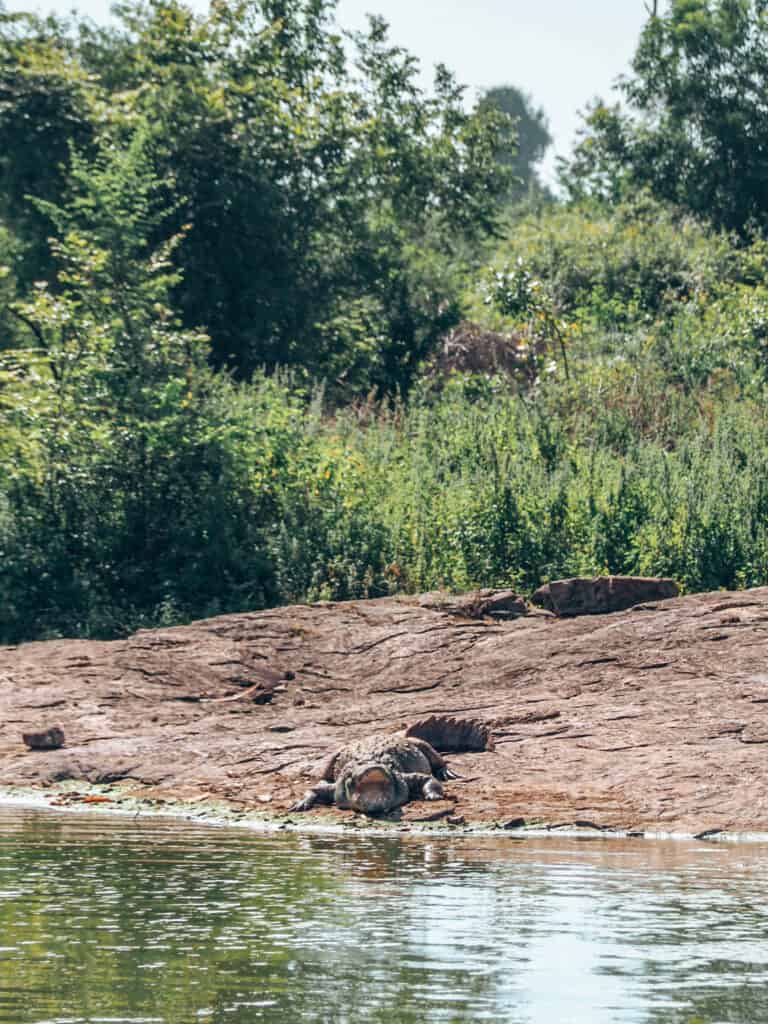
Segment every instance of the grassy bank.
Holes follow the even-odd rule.
[[[527,593],[549,578],[606,572],[670,575],[689,591],[753,586],[768,582],[768,417],[765,410],[768,326],[768,246],[735,240],[641,196],[621,207],[555,206],[511,214],[505,234],[467,283],[463,309],[516,354],[504,373],[494,365],[470,374],[424,360],[408,393],[340,402],[337,390],[307,383],[308,374],[256,373],[244,382],[210,366],[207,334],[184,329],[170,306],[169,292],[179,279],[161,255],[147,262],[140,245],[115,255],[72,228],[58,245],[63,272],[18,309],[35,331],[34,344],[4,351],[0,366],[0,640],[7,642],[64,635],[104,636],[226,612],[321,599],[345,599],[433,589],[509,585]]]
[[[401,407],[362,406],[323,416],[320,403],[266,378],[241,387],[224,382],[208,397],[206,426],[184,446],[145,452],[147,464],[121,479],[107,438],[101,451],[84,450],[52,490],[50,478],[8,480],[0,520],[2,540],[2,631],[6,640],[55,635],[115,635],[140,625],[163,624],[226,611],[319,599],[346,599],[444,587],[461,590],[478,586],[511,585],[528,592],[547,578],[602,572],[672,575],[689,591],[759,585],[768,582],[768,419],[756,398],[703,402],[661,386],[650,373],[623,367],[575,383],[549,382],[530,394],[491,393],[478,397],[476,382],[458,379],[438,396],[416,398]]]

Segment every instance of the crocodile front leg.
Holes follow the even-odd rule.
[[[301,812],[309,810],[317,804],[332,805],[334,802],[335,788],[335,784],[331,782],[321,782],[311,789],[307,791],[302,799],[294,804],[289,808],[289,812]]]
[[[426,741],[416,737],[409,737],[409,742],[419,748],[429,762],[433,775],[438,779],[443,780],[461,778],[449,768],[444,758]]]
[[[408,786],[410,799],[437,800],[446,798],[444,790],[440,781],[433,776],[423,773],[404,773],[402,777]]]

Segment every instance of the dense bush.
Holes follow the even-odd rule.
[[[18,480],[6,490],[0,511],[2,635],[7,640],[58,634],[112,635],[142,624],[177,621],[228,610],[315,599],[365,597],[440,587],[464,589],[485,585],[514,585],[527,592],[547,578],[603,571],[673,575],[689,590],[768,583],[768,419],[756,404],[719,414],[714,422],[690,409],[655,409],[657,424],[642,437],[647,415],[619,378],[601,383],[603,401],[588,422],[574,390],[553,382],[534,400],[502,395],[481,403],[466,398],[459,387],[445,391],[437,401],[390,410],[351,410],[327,420],[313,403],[273,380],[261,379],[248,386],[218,382],[205,397],[205,423],[157,435],[157,446],[145,451],[146,485],[134,494],[140,467],[114,464],[116,438],[106,439],[95,458],[67,449],[67,472],[54,480]],[[680,419],[685,420],[686,434],[673,439]]]
[[[756,242],[749,248],[739,247],[728,235],[714,231],[693,217],[640,193],[632,200],[610,207],[595,203],[545,206],[534,214],[511,214],[506,236],[497,246],[490,263],[495,270],[520,259],[538,279],[545,281],[559,307],[605,331],[618,330],[677,315],[681,305],[696,299],[710,300],[735,284],[752,284],[765,279],[768,262],[766,243]]]
[[[634,188],[610,206],[592,199],[514,207],[479,269],[478,237],[493,226],[493,123],[462,111],[459,91],[442,71],[436,98],[416,89],[412,61],[388,43],[380,21],[357,44],[363,91],[328,23],[329,3],[215,5],[209,18],[197,18],[179,3],[159,1],[123,9],[122,29],[0,16],[0,471],[0,643],[57,635],[116,636],[135,628],[281,603],[504,584],[528,592],[549,578],[605,572],[672,575],[688,590],[768,584],[768,244],[758,232],[731,236]],[[33,162],[32,110],[57,162],[47,170]],[[471,318],[435,359],[424,360],[461,314]],[[241,27],[254,48],[238,46]],[[489,351],[455,353],[476,343]]]
[[[226,611],[314,599],[366,597],[420,589],[510,585],[529,591],[548,578],[603,571],[673,575],[689,590],[768,583],[768,420],[763,409],[767,326],[764,245],[743,248],[648,201],[610,216],[594,207],[557,209],[520,219],[483,280],[498,280],[500,260],[519,261],[504,286],[521,285],[500,307],[508,327],[527,304],[544,327],[564,323],[573,367],[569,380],[559,370],[510,385],[504,376],[447,372],[440,388],[432,375],[403,402],[329,408],[321,391],[308,392],[286,373],[238,382],[209,368],[207,335],[185,329],[169,302],[180,277],[170,257],[184,236],[154,245],[157,225],[164,222],[163,189],[144,154],[152,139],[139,123],[128,145],[90,160],[72,155],[70,202],[41,206],[56,230],[54,279],[9,307],[35,340],[0,352],[0,638],[8,640],[63,634],[104,636]]]
[[[117,5],[114,25],[98,31],[87,21],[0,14],[0,216],[20,245],[19,287],[23,290],[56,274],[47,241],[53,227],[46,206],[30,198],[67,206],[77,189],[77,156],[93,159],[128,147],[138,125],[145,125],[144,159],[163,189],[166,211],[151,240],[180,236],[171,261],[180,273],[169,298],[185,327],[209,332],[211,362],[244,378],[261,366],[293,366],[298,373],[325,379],[338,396],[408,388],[421,358],[459,317],[457,271],[466,264],[465,251],[491,232],[508,175],[494,157],[503,118],[495,109],[467,111],[461,89],[447,70],[438,67],[431,92],[420,88],[417,61],[389,41],[384,21],[371,17],[368,31],[344,38],[334,23],[334,0],[260,0],[213,4],[205,16],[176,0],[136,1]]]

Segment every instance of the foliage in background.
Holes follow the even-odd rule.
[[[591,206],[524,216],[496,255],[518,269],[520,302],[512,302],[508,274],[497,316],[530,315],[544,294],[578,325],[570,337],[571,377],[556,371],[514,390],[504,378],[449,373],[440,391],[421,381],[405,404],[362,403],[328,414],[322,392],[309,394],[285,374],[238,383],[209,367],[205,333],[186,330],[168,303],[179,278],[170,258],[179,236],[155,247],[153,236],[167,220],[164,185],[145,159],[152,133],[140,122],[123,149],[71,161],[72,193],[66,207],[44,204],[56,232],[56,279],[13,307],[35,341],[3,352],[0,364],[0,635],[5,641],[52,635],[115,635],[140,626],[180,621],[224,611],[315,599],[345,599],[440,587],[515,586],[527,592],[548,578],[605,571],[673,575],[689,590],[768,583],[768,422],[764,409],[768,313],[764,244],[745,247],[650,202],[609,215]]]
[[[23,288],[55,271],[46,243],[54,225],[36,198],[67,205],[74,187],[71,153],[92,157],[126,145],[138,122],[149,126],[144,158],[165,186],[168,214],[153,241],[185,229],[172,258],[179,275],[170,297],[186,328],[204,327],[211,338],[213,364],[247,378],[256,367],[293,366],[309,376],[323,377],[338,395],[407,389],[420,360],[459,316],[457,271],[466,261],[466,249],[493,229],[497,197],[506,187],[506,174],[494,156],[501,116],[493,112],[465,111],[462,90],[445,68],[438,67],[431,95],[419,88],[417,61],[388,40],[385,22],[372,17],[368,31],[344,41],[334,25],[332,0],[253,0],[240,4],[213,4],[208,15],[196,15],[179,0],[137,0],[119,5],[116,27],[98,30],[88,22],[5,14],[0,20],[0,217],[24,247],[19,281]]]
[[[710,174],[696,155],[710,137],[693,115],[679,193],[666,192],[663,163],[645,177],[608,142],[670,129],[693,96],[689,69],[701,63],[703,92],[734,69],[709,63],[729,31],[755,75],[765,10],[754,0],[677,0],[647,28],[638,51],[636,75],[676,73],[680,94],[648,93],[656,128],[617,119],[576,154],[570,202],[508,204],[503,214],[505,121],[496,111],[467,113],[452,78],[441,69],[431,98],[417,87],[413,59],[390,44],[377,18],[347,54],[325,0],[255,0],[198,17],[178,2],[123,5],[116,28],[16,15],[0,22],[0,643],[58,635],[105,636],[227,611],[316,599],[367,597],[441,587],[512,586],[528,592],[548,578],[602,572],[672,575],[690,590],[768,584],[768,247],[755,196],[734,212],[725,175],[714,161],[706,205],[686,174]],[[733,137],[752,140],[737,117]],[[445,333],[463,315],[463,330]]]
[[[47,478],[12,485],[0,512],[2,633],[4,641],[52,635],[116,635],[141,625],[175,622],[230,610],[317,599],[346,599],[445,587],[514,586],[528,593],[544,579],[607,572],[672,575],[690,590],[768,584],[768,422],[760,399],[710,419],[711,410],[677,392],[660,405],[659,381],[648,380],[643,368],[620,367],[577,385],[543,384],[535,401],[499,394],[478,402],[458,382],[437,400],[396,409],[352,409],[329,420],[312,404],[271,379],[258,379],[249,388],[228,386],[208,396],[204,425],[181,409],[142,423],[133,440],[112,438],[91,458],[70,439],[53,454],[68,461],[49,464]],[[152,517],[149,537],[141,534],[145,510]],[[138,494],[140,468],[150,475]],[[115,466],[115,454],[134,461]]]
[[[578,375],[593,371],[606,361],[652,362],[670,382],[696,391],[727,381],[742,390],[767,368],[766,306],[768,275],[768,244],[760,237],[746,244],[677,209],[642,194],[610,207],[591,201],[544,208],[536,214],[522,211],[513,219],[508,237],[497,244],[486,274],[479,279],[468,301],[474,318],[489,317],[496,328],[524,330],[534,343],[542,327],[545,344],[538,354],[550,358],[563,338]],[[522,284],[536,292],[522,302],[517,292]],[[543,321],[530,317],[543,302],[548,312]],[[558,321],[547,330],[546,318]]]
[[[218,383],[207,365],[206,335],[183,329],[167,301],[177,279],[170,257],[178,237],[155,249],[148,240],[163,213],[157,204],[162,185],[152,176],[145,154],[148,133],[142,126],[124,149],[102,154],[90,163],[73,155],[71,166],[73,200],[66,209],[45,202],[45,214],[58,229],[52,251],[58,269],[52,285],[39,281],[32,298],[11,307],[32,334],[34,343],[3,351],[0,364],[0,455],[3,472],[4,521],[0,533],[0,634],[35,635],[55,626],[73,633],[115,632],[160,609],[170,593],[165,581],[172,579],[174,600],[210,591],[231,568],[215,535],[222,510],[242,496],[242,482],[228,472],[230,455],[221,442],[226,423]]]
[[[595,196],[613,201],[633,194],[637,188],[649,188],[655,196],[712,221],[716,226],[748,236],[752,230],[768,229],[768,107],[764,101],[768,87],[768,6],[764,0],[670,0],[666,10],[647,21],[632,63],[632,73],[621,80],[620,90],[628,109],[598,101],[589,109],[584,130],[573,159],[564,165],[562,179],[572,197]]]
[[[533,98],[515,86],[502,85],[484,91],[478,104],[479,111],[497,111],[505,115],[509,120],[500,133],[499,139],[495,149],[495,158],[501,164],[509,168],[513,176],[506,197],[507,202],[518,200],[528,194],[548,194],[538,175],[537,167],[553,142],[544,108],[536,107]]]

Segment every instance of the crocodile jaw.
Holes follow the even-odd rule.
[[[369,766],[356,773],[347,786],[347,801],[350,808],[368,814],[378,814],[385,813],[398,805],[396,787],[390,774],[382,766]]]

